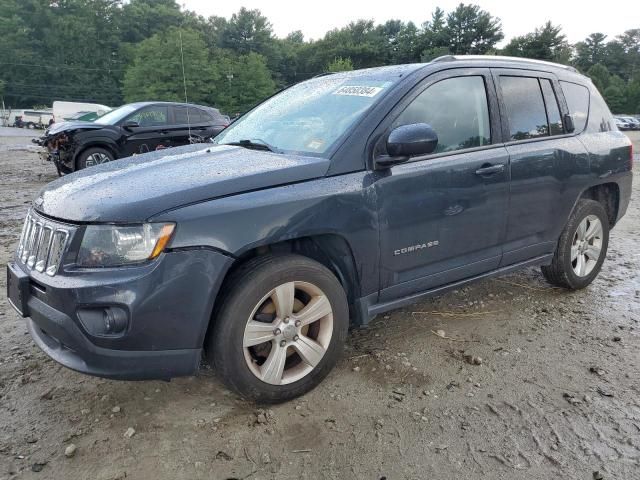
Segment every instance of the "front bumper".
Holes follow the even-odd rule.
[[[11,262],[7,268],[15,272],[7,283],[15,291],[9,297],[18,311],[27,318],[27,327],[36,344],[51,358],[70,369],[96,376],[126,380],[165,379],[192,374],[198,369],[204,340],[217,292],[232,259],[220,253],[203,249],[166,252],[155,261],[140,267],[62,272],[52,278],[26,269],[16,262]],[[128,313],[128,326],[120,336],[93,335],[83,323],[79,314],[83,311],[116,306]],[[17,276],[21,276],[20,297],[15,292]]]

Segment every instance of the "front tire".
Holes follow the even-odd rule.
[[[89,167],[109,162],[114,160],[114,156],[109,150],[98,147],[93,147],[81,152],[76,160],[76,170],[80,170]]]
[[[545,278],[553,285],[573,290],[581,289],[591,284],[600,271],[607,252],[610,230],[608,217],[603,207],[599,202],[584,199],[579,201],[559,239],[551,265],[542,267],[542,272]]]
[[[308,258],[297,255],[267,255],[250,260],[234,272],[224,286],[226,292],[216,313],[206,346],[207,358],[226,384],[241,395],[260,403],[279,403],[298,397],[318,385],[336,364],[342,352],[349,324],[348,306],[345,292],[334,274],[324,266]]]

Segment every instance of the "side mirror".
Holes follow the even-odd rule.
[[[563,117],[563,121],[565,129],[567,133],[573,133],[575,129],[573,118],[570,114],[565,114]]]
[[[127,130],[132,130],[130,129],[136,128],[140,126],[138,122],[131,120],[126,120],[122,125],[123,128]]]
[[[437,146],[438,140],[436,132],[427,123],[417,123],[415,124],[403,125],[392,130],[388,137],[386,144],[388,156],[381,156],[375,160],[376,167],[380,169],[388,168],[396,164],[406,162],[410,157],[429,154],[433,152]]]

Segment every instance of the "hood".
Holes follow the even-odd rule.
[[[139,155],[85,169],[63,177],[49,184],[41,190],[34,202],[34,208],[45,215],[72,222],[142,222],[158,213],[184,205],[239,193],[322,177],[328,169],[330,161],[322,158],[277,154],[234,146],[197,144]]]
[[[89,130],[100,129],[106,127],[103,125],[87,121],[66,121],[64,122],[55,123],[45,131],[45,136],[55,135],[64,132],[75,130]]]

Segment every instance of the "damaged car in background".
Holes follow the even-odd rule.
[[[82,121],[72,121],[57,123],[48,128],[43,136],[33,141],[44,148],[42,155],[45,159],[54,163],[60,175],[129,156],[166,148],[208,141],[229,125],[229,118],[214,108],[205,106],[165,102],[143,102],[124,105],[106,114],[92,122]]]

